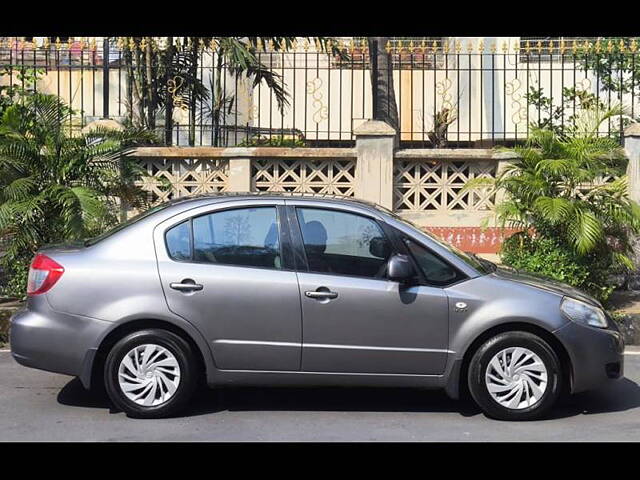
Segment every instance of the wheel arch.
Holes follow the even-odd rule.
[[[560,340],[555,337],[550,331],[532,323],[522,322],[507,322],[497,325],[495,325],[479,333],[467,347],[462,358],[457,380],[455,384],[457,391],[450,392],[458,397],[468,397],[469,393],[466,378],[467,380],[468,370],[471,359],[480,346],[489,339],[501,333],[513,331],[524,331],[538,336],[548,343],[557,355],[560,360],[565,386],[570,392],[573,380],[573,367],[569,353]]]
[[[133,319],[119,324],[108,332],[101,341],[95,353],[90,370],[90,376],[84,383],[87,388],[91,386],[102,385],[102,378],[103,370],[106,358],[112,347],[122,338],[132,332],[153,328],[167,330],[183,338],[190,346],[194,352],[199,365],[203,382],[206,378],[208,366],[206,354],[191,333],[184,328],[169,321],[151,318],[142,318],[140,319]]]

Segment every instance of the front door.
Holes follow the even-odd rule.
[[[327,208],[307,207],[302,202],[286,201],[296,209],[291,219],[297,219],[298,230],[296,236],[301,237],[309,270],[298,272],[303,316],[303,342],[302,367],[303,371],[397,374],[442,374],[446,363],[448,340],[448,298],[441,288],[418,285],[408,287],[386,279],[386,262],[393,253],[392,243],[376,219],[353,212]]]
[[[170,219],[156,228],[155,238],[161,282],[170,310],[194,324],[210,342],[216,366],[221,369],[295,371],[300,369],[301,355],[301,313],[296,273],[286,265],[286,234],[279,220],[283,202],[264,203],[257,200],[251,204],[226,202],[216,209],[211,207]]]

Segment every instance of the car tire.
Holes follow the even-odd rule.
[[[105,362],[104,383],[107,394],[115,406],[133,418],[160,418],[170,416],[179,411],[192,397],[198,383],[199,374],[197,361],[190,345],[181,337],[169,331],[160,329],[147,329],[128,334],[117,342],[110,351]]]
[[[529,332],[512,331],[499,334],[485,342],[474,354],[470,362],[468,373],[468,384],[471,395],[474,400],[487,416],[497,419],[517,421],[539,419],[555,404],[562,391],[563,380],[561,364],[554,350],[541,338]]]

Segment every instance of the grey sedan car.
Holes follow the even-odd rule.
[[[502,268],[450,246],[386,210],[367,203],[339,198],[277,195],[219,195],[181,199],[158,206],[107,233],[82,243],[48,247],[38,252],[30,267],[27,306],[12,317],[11,346],[14,359],[26,366],[76,376],[86,388],[104,388],[114,405],[131,416],[151,418],[174,414],[188,402],[199,382],[211,387],[260,385],[279,386],[322,385],[442,388],[454,399],[468,393],[488,416],[500,419],[519,420],[538,418],[547,412],[561,395],[594,388],[623,376],[623,338],[598,301],[568,286]]]

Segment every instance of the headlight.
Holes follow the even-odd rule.
[[[565,297],[561,304],[561,311],[570,319],[576,322],[595,327],[603,328],[607,328],[608,324],[606,316],[602,309],[569,297]]]

